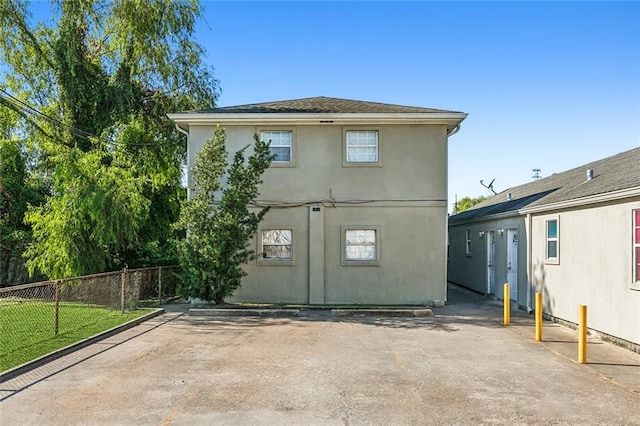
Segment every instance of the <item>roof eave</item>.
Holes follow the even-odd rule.
[[[467,117],[467,113],[447,112],[405,113],[213,113],[191,112],[168,113],[169,118],[185,129],[193,125],[236,125],[259,124],[285,124],[306,125],[329,124],[347,124],[351,125],[366,124],[440,124],[453,127],[458,125]]]
[[[473,217],[473,218],[458,220],[451,221],[451,217],[449,217],[449,223],[451,226],[464,225],[480,222],[495,220],[506,219],[520,216],[518,210],[510,210],[510,211],[493,214]]]
[[[519,210],[520,214],[533,214],[543,212],[583,206],[594,204],[621,200],[633,197],[640,197],[640,186],[621,190],[608,192],[600,194],[552,203],[529,207],[524,208]]]

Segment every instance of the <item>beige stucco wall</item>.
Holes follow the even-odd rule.
[[[527,237],[524,217],[519,216],[486,220],[481,220],[460,224],[450,224],[449,229],[449,245],[448,280],[484,294],[488,294],[488,273],[487,240],[490,232],[494,232],[495,246],[495,285],[493,294],[497,297],[502,299],[504,295],[503,284],[508,282],[507,237],[509,228],[518,232],[517,299],[518,305],[526,307],[528,302],[527,293]],[[472,251],[471,255],[466,255],[466,229],[471,229]],[[501,236],[497,231],[501,229],[505,231]],[[480,236],[480,232],[484,232],[484,236]]]
[[[325,199],[331,195],[337,200],[360,199],[435,199],[446,200],[446,164],[447,160],[446,129],[444,125],[335,126],[327,124],[316,126],[223,126],[227,132],[227,144],[230,154],[241,148],[253,143],[253,135],[261,130],[294,130],[295,167],[282,167],[275,163],[264,173],[264,183],[261,190],[261,199],[289,201]],[[356,129],[379,130],[381,167],[343,166],[343,131]],[[195,161],[195,154],[211,136],[214,130],[213,126],[191,126],[189,141],[189,165]]]
[[[298,303],[332,303],[422,304],[446,298],[445,260],[447,141],[445,125],[404,125],[352,126],[327,124],[323,125],[240,126],[223,124],[227,132],[227,144],[230,154],[253,142],[253,135],[261,130],[292,130],[294,141],[294,167],[284,167],[274,163],[264,174],[259,200],[306,204],[299,207],[283,209],[272,207],[260,227],[292,229],[294,234],[292,265],[263,265],[255,261],[245,267],[248,275],[232,300],[240,301]],[[342,247],[342,227],[350,225],[376,226],[379,230],[381,260],[377,266],[343,266],[341,261]],[[344,131],[351,130],[378,130],[381,163],[374,166],[351,166],[343,164]],[[193,165],[195,154],[215,131],[213,126],[190,126],[189,161]],[[311,212],[311,205],[320,207],[320,212]]]
[[[640,200],[636,199],[627,202],[580,209],[566,210],[551,214],[536,214],[532,216],[532,280],[535,290],[543,293],[544,312],[574,323],[578,322],[578,305],[587,305],[589,328],[635,343],[640,345],[640,288],[635,290],[632,284],[632,209],[640,209]],[[559,261],[556,265],[545,261],[545,232],[546,220],[557,219],[559,224]]]

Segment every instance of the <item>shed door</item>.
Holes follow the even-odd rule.
[[[495,294],[495,231],[486,231],[487,257],[487,294]]]
[[[518,277],[518,235],[516,229],[507,229],[507,280],[510,285],[510,298],[517,301]]]

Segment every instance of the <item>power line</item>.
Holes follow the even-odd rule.
[[[38,116],[65,128],[70,131],[76,136],[86,140],[91,141],[91,138],[101,141],[107,144],[126,146],[152,146],[167,145],[171,143],[126,143],[104,138],[65,123],[44,113],[32,106],[15,97],[0,87],[0,91],[5,95],[0,94],[0,98],[18,108],[25,114],[32,114]]]

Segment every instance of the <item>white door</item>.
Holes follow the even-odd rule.
[[[513,300],[517,300],[518,279],[518,235],[516,229],[507,229],[507,280],[510,285],[510,298]]]
[[[486,236],[487,264],[487,294],[495,294],[495,231],[487,231]]]

